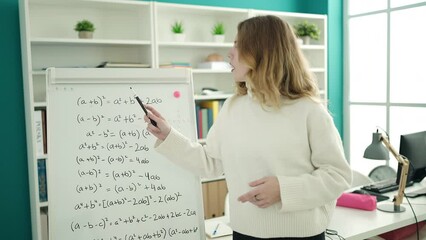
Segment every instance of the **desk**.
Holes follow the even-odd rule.
[[[411,209],[406,198],[405,197],[402,204],[406,209],[406,211],[401,213],[389,213],[378,210],[372,211],[367,211],[341,207],[336,207],[333,217],[328,228],[328,229],[335,230],[343,237],[347,240],[360,240],[368,238],[415,223],[415,220]],[[426,196],[423,196],[415,198],[408,198],[416,214],[418,222],[426,220]],[[414,191],[421,188],[426,188],[426,181],[422,181],[421,183],[417,183],[406,189],[406,193]],[[395,192],[384,194],[390,196],[389,200],[377,203],[391,202],[395,193]],[[232,236],[224,236],[226,237],[213,238],[217,240],[232,240]],[[214,220],[221,220],[226,223],[230,221],[227,217],[221,217]],[[205,238],[209,240],[211,238]]]
[[[415,223],[415,218],[406,198],[405,197],[402,204],[406,209],[406,211],[401,213],[389,213],[378,210],[372,211],[367,211],[341,207],[336,207],[333,217],[328,228],[336,231],[347,240],[354,240],[365,239],[371,237],[393,230]],[[416,214],[418,222],[426,220],[426,197],[424,196],[414,198],[408,198]],[[426,181],[422,181],[421,183],[417,183],[410,187],[406,188],[405,193],[414,191],[418,189],[426,187]],[[396,191],[385,194],[391,198],[389,200],[377,203],[378,205],[387,202],[392,202],[393,196],[395,195]]]

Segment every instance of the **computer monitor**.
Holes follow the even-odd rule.
[[[423,180],[426,176],[426,131],[422,131],[424,132],[419,132],[408,134],[401,135],[400,142],[400,146],[399,153],[407,158],[410,162],[409,170],[407,180],[407,184],[411,181],[415,182],[419,182]],[[397,183],[399,183],[399,179],[401,168],[399,165],[397,176],[398,176]]]

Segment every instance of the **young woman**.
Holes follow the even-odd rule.
[[[234,232],[233,239],[325,239],[324,233],[330,221],[336,200],[345,189],[349,188],[351,180],[351,171],[345,158],[340,138],[332,119],[318,97],[318,88],[298,45],[291,27],[285,22],[275,16],[259,16],[242,21],[238,26],[238,31],[233,47],[229,53],[230,63],[233,68],[232,74],[236,83],[236,94],[227,99],[209,133],[204,146],[191,141],[171,127],[163,116],[150,105],[146,106],[150,113],[145,119],[148,124],[147,129],[158,138],[155,147],[157,151],[186,168],[201,176],[212,177],[225,174],[230,198],[230,223]],[[153,126],[149,121],[148,117],[156,121],[158,126]]]

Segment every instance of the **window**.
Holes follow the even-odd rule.
[[[426,2],[417,0],[369,0],[346,0],[345,11],[345,21],[347,28],[345,37],[347,49],[345,59],[346,63],[345,80],[345,149],[352,168],[364,174],[368,174],[375,166],[386,164],[396,168],[398,163],[393,159],[387,163],[383,161],[374,161],[363,158],[363,153],[366,147],[371,143],[372,133],[378,129],[389,134],[391,143],[398,151],[400,135],[420,131],[426,130],[426,65],[424,64],[426,55],[426,31],[421,30],[421,23],[426,22]]]
[[[426,31],[419,28],[421,23],[426,23],[426,6],[413,8],[396,11],[390,13],[390,47],[391,51],[390,64],[390,99],[392,102],[411,103],[426,103],[426,96],[425,92],[426,88],[425,65],[426,49],[424,40],[426,39]]]
[[[348,11],[350,15],[358,14],[367,12],[371,12],[379,10],[382,10],[387,8],[387,0],[352,0],[348,1]]]
[[[350,100],[357,102],[385,102],[386,98],[386,92],[377,90],[386,89],[386,61],[387,57],[386,50],[386,27],[387,23],[385,14],[382,13],[360,18],[354,18],[349,20],[349,26],[350,32],[349,36],[350,44],[349,52],[350,62],[350,79],[353,80],[349,82],[350,88]]]

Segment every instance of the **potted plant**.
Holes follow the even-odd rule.
[[[185,40],[185,36],[184,32],[183,23],[180,21],[175,21],[171,26],[171,31],[172,31],[174,35],[175,41],[180,41],[180,42]]]
[[[303,39],[303,43],[305,44],[309,44],[310,43],[310,39],[319,40],[320,32],[320,31],[317,25],[313,23],[311,23],[307,21],[304,21],[294,26],[295,32],[297,36]]]
[[[83,20],[76,23],[74,30],[78,32],[79,34],[78,33],[79,38],[93,38],[93,33],[95,29],[94,26],[94,24],[88,20]]]
[[[220,22],[214,25],[211,32],[213,35],[214,41],[217,42],[224,42],[225,34],[224,36],[225,32],[224,24]]]

